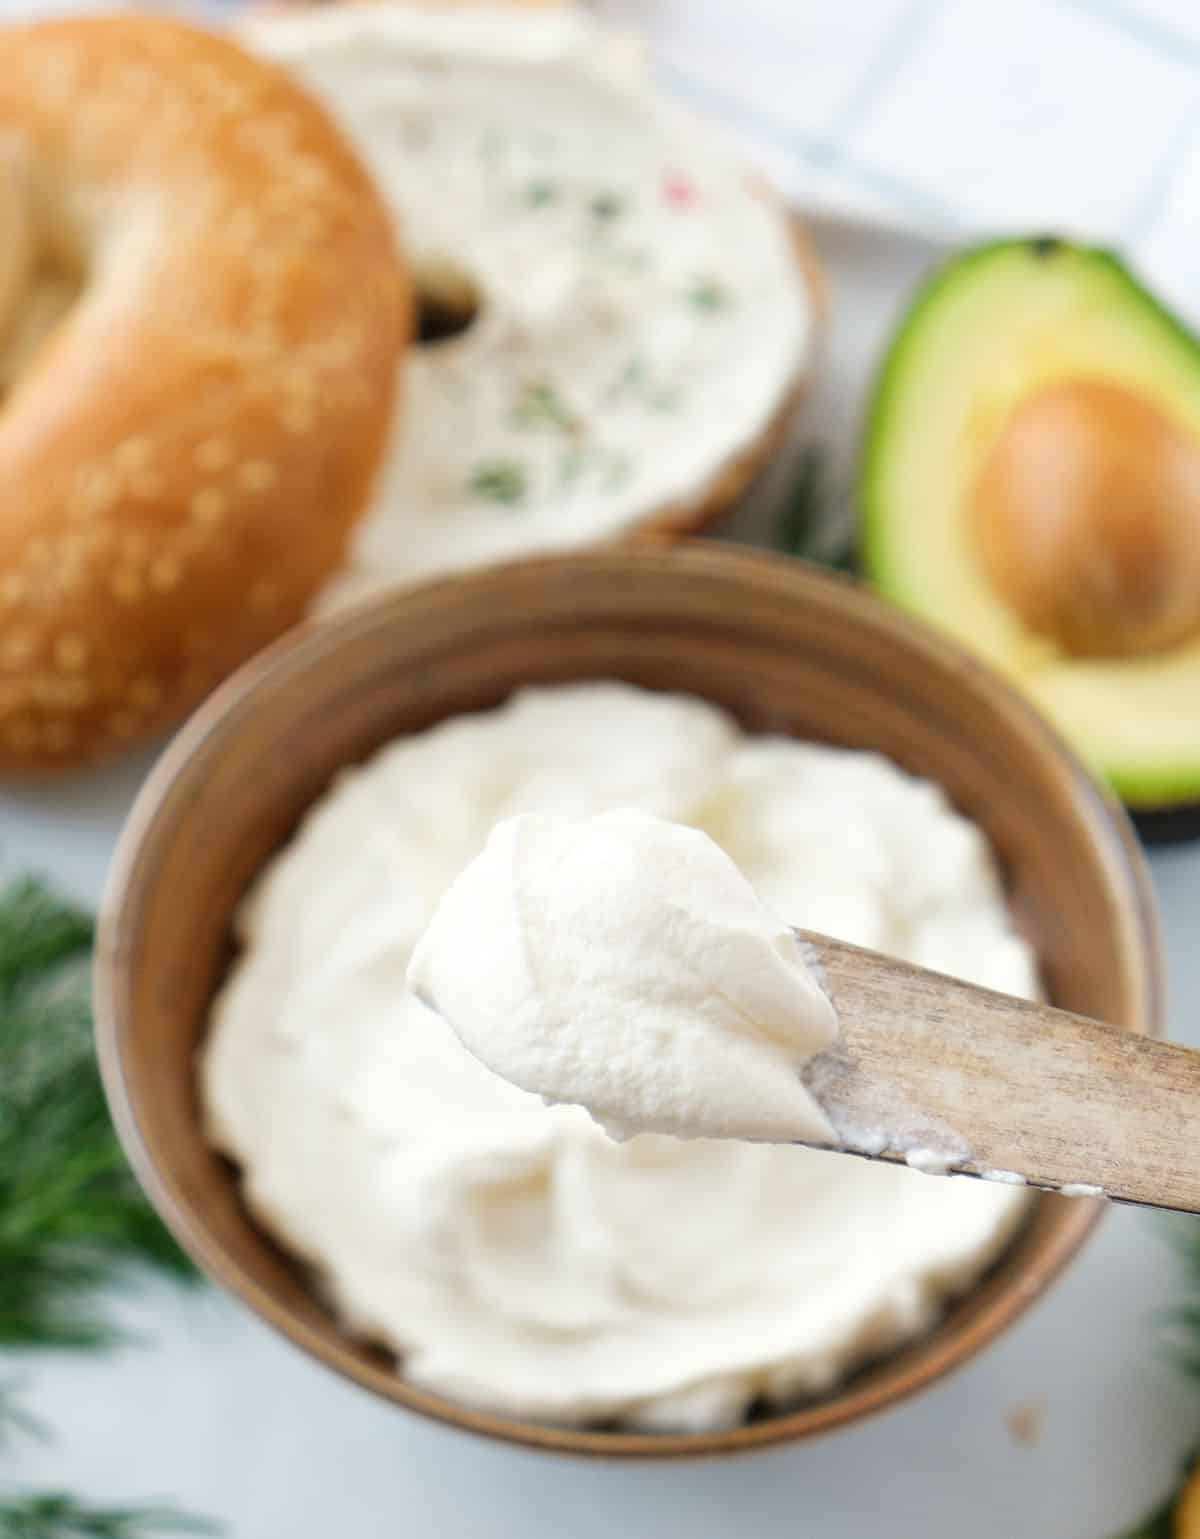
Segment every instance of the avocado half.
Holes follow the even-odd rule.
[[[1200,471],[1200,341],[1109,252],[1043,237],[992,243],[969,250],[942,267],[921,289],[888,349],[870,404],[862,465],[860,560],[866,575],[883,594],[962,640],[1028,694],[1075,748],[1155,833],[1157,817],[1200,805],[1200,630],[1159,648],[1126,655],[1076,652],[1030,622],[999,584],[980,547],[977,488],[1000,439],[1026,403],[1077,383],[1121,390],[1169,423],[1185,458],[1194,446]]]

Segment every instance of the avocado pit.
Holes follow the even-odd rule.
[[[974,484],[972,510],[978,551],[991,583],[1029,626],[1075,656],[1116,657],[1167,650],[1200,631],[1200,444],[1137,393],[1104,380],[1082,378],[1058,383],[1031,394],[1011,414]]]

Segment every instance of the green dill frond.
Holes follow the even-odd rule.
[[[1181,1302],[1165,1311],[1161,1318],[1163,1328],[1165,1354],[1173,1367],[1191,1377],[1200,1378],[1200,1221],[1189,1217],[1178,1216],[1169,1220],[1166,1226],[1167,1240],[1176,1258],[1181,1275]]]
[[[183,1277],[194,1274],[145,1201],[122,1155],[108,1114],[93,1050],[89,982],[94,927],[89,917],[33,880],[21,879],[0,890],[0,1347],[92,1347],[110,1343],[116,1335],[95,1295],[118,1280],[131,1263],[147,1264]],[[0,1492],[0,1539],[164,1539],[171,1535],[217,1533],[213,1523],[167,1508],[104,1508],[88,1506],[65,1492]],[[21,1406],[14,1384],[0,1382],[0,1457],[22,1436],[44,1436],[44,1428]]]
[[[1147,1518],[1133,1528],[1123,1532],[1115,1539],[1173,1539],[1173,1518],[1177,1497],[1173,1495]]]
[[[1177,1370],[1191,1377],[1200,1378],[1200,1222],[1193,1218],[1180,1217],[1169,1221],[1165,1231],[1168,1241],[1176,1255],[1182,1276],[1182,1302],[1164,1313],[1161,1323],[1166,1327],[1165,1348],[1168,1359]],[[1165,1502],[1138,1526],[1120,1535],[1118,1539],[1173,1539],[1175,1509],[1185,1488],[1200,1464],[1200,1449],[1186,1460],[1175,1488]]]
[[[0,1494],[0,1539],[161,1539],[174,1535],[213,1535],[221,1532],[220,1525],[168,1508],[103,1508],[86,1506],[65,1492],[7,1495]]]
[[[92,920],[79,909],[55,897],[33,878],[23,877],[10,884],[0,895],[0,991],[9,992],[29,979],[42,976],[58,963],[89,952],[93,937]]]
[[[1149,1519],[1142,1525],[1121,1535],[1117,1539],[1174,1539],[1174,1529],[1173,1522],[1174,1500],[1164,1505]]]
[[[1198,1455],[1193,1454],[1184,1465],[1175,1488],[1164,1502],[1147,1517],[1130,1529],[1124,1531],[1115,1539],[1176,1539],[1176,1513],[1186,1488],[1195,1476]]]
[[[125,1161],[111,1125],[94,1056],[90,1002],[91,920],[32,880],[22,879],[0,891],[0,1347],[94,1347],[113,1341],[115,1333],[94,1294],[118,1280],[130,1263],[141,1263],[184,1277],[192,1270],[146,1202]]]
[[[819,563],[837,570],[847,571],[852,568],[852,555],[848,536],[839,531],[834,513],[841,504],[830,473],[827,452],[821,445],[809,445],[801,456],[794,483],[777,516],[772,544],[785,553]]]

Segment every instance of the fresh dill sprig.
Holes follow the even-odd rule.
[[[1173,1495],[1155,1511],[1155,1512],[1132,1529],[1124,1531],[1117,1539],[1174,1539],[1174,1513],[1177,1497]]]
[[[527,472],[519,461],[507,459],[496,459],[482,462],[476,466],[470,478],[470,487],[477,495],[502,505],[515,506],[523,501],[527,492]]]
[[[91,1041],[90,960],[93,930],[90,918],[31,879],[21,879],[0,890],[0,1347],[96,1347],[111,1343],[119,1336],[95,1297],[96,1290],[119,1279],[129,1263],[143,1263],[179,1276],[190,1275],[190,1267],[144,1199],[122,1155],[107,1112]]]
[[[1165,1500],[1149,1515],[1129,1529],[1123,1531],[1115,1539],[1182,1539],[1178,1518],[1183,1492],[1195,1475],[1196,1464],[1193,1458],[1186,1464],[1176,1487]]]
[[[774,545],[778,550],[842,571],[851,570],[853,563],[849,537],[839,526],[839,521],[834,515],[841,504],[830,474],[827,450],[813,443],[804,450],[789,495],[780,508],[774,531]]]
[[[114,1283],[131,1263],[145,1264],[188,1277],[192,1270],[144,1199],[121,1153],[108,1114],[92,1046],[89,973],[94,929],[90,917],[26,877],[0,889],[0,1347],[99,1347],[119,1337],[95,1297],[95,1290]],[[213,1523],[166,1507],[103,1508],[85,1504],[67,1492],[0,1490],[0,1539],[164,1539],[171,1535],[217,1533]],[[14,1384],[0,1382],[0,1457],[22,1436],[45,1436],[45,1428],[20,1404]]]
[[[1200,1222],[1179,1216],[1168,1224],[1168,1241],[1175,1254],[1182,1276],[1182,1302],[1166,1313],[1165,1322],[1168,1329],[1167,1344],[1173,1365],[1187,1376],[1200,1379]]]
[[[120,1508],[89,1507],[63,1491],[41,1492],[0,1490],[0,1539],[164,1539],[170,1535],[220,1533],[220,1525],[166,1507]],[[4,1453],[17,1435],[45,1438],[48,1431],[19,1404],[12,1384],[0,1385],[0,1454]]]
[[[1164,1315],[1168,1331],[1166,1344],[1173,1364],[1185,1376],[1200,1379],[1200,1222],[1181,1218],[1171,1224],[1167,1235],[1178,1259],[1183,1279],[1183,1301]],[[1200,1450],[1199,1446],[1186,1461],[1174,1488],[1162,1505],[1135,1527],[1120,1535],[1117,1539],[1176,1539],[1180,1531],[1176,1518],[1184,1493],[1188,1492],[1189,1516],[1194,1522],[1196,1497],[1193,1489],[1200,1480]]]
[[[687,300],[694,308],[703,312],[716,312],[728,307],[730,303],[729,291],[718,280],[704,278],[696,281],[687,291]]]
[[[529,383],[521,390],[513,409],[513,419],[518,426],[531,428],[548,427],[573,436],[579,433],[581,424],[559,391],[547,381],[542,380]]]
[[[220,1527],[212,1522],[165,1507],[127,1508],[106,1508],[87,1506],[65,1492],[42,1492],[12,1496],[0,1494],[0,1539],[163,1539],[170,1535],[212,1535],[220,1532]]]

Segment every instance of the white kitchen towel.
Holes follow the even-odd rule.
[[[1077,236],[1119,248],[1178,306],[1200,320],[1200,0],[597,0],[597,10],[650,33],[663,83],[698,108],[727,121],[801,207],[849,213],[965,240],[1002,232],[1050,232]]]
[[[664,85],[702,111],[725,120],[800,207],[854,215],[956,239],[1031,230],[1072,235],[1118,247],[1176,305],[1200,322],[1200,0],[591,0],[598,12],[649,34]],[[0,0],[0,16],[101,4],[105,0]],[[158,7],[228,15],[239,8],[239,0],[167,0]]]

